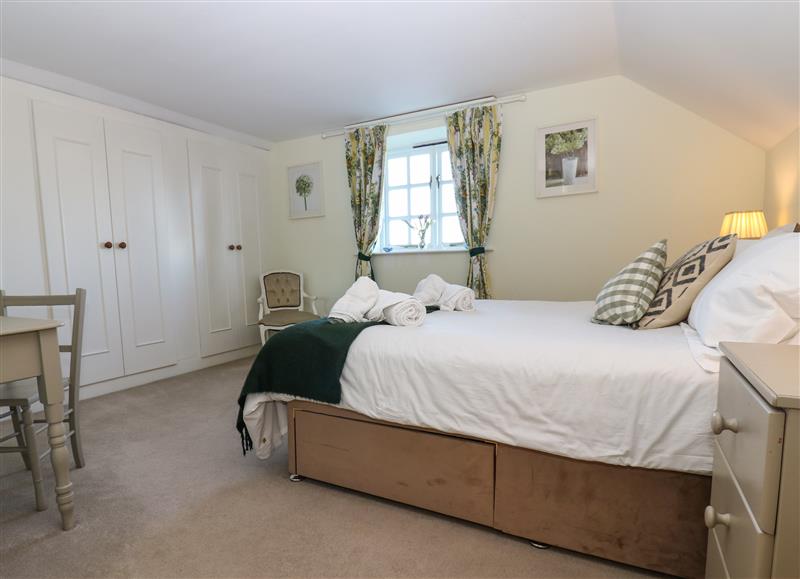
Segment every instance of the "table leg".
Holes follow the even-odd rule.
[[[38,380],[40,399],[44,407],[46,421],[48,425],[48,440],[51,450],[50,456],[56,483],[56,500],[62,519],[62,529],[68,530],[74,527],[74,495],[69,470],[69,454],[66,444],[63,403],[64,395],[62,383],[58,344],[56,329],[39,332],[39,337],[42,365],[42,374]]]

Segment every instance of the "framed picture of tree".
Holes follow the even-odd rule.
[[[540,128],[537,130],[536,143],[536,197],[549,197],[596,192],[596,142],[595,119]]]
[[[320,217],[324,215],[324,197],[322,175],[322,162],[317,162],[288,168],[288,179],[290,218],[295,219],[314,217]]]

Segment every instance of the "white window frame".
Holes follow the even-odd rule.
[[[441,191],[444,186],[449,184],[456,185],[452,179],[446,181],[442,179],[443,167],[441,166],[442,152],[449,150],[446,142],[440,144],[390,149],[387,153],[384,170],[384,183],[382,195],[381,220],[381,230],[379,236],[379,252],[397,251],[438,251],[452,249],[462,249],[466,247],[465,242],[447,243],[442,242],[442,219],[451,216],[458,218],[457,211],[443,213]],[[425,185],[429,186],[432,224],[430,228],[429,239],[424,249],[418,249],[416,233],[409,228],[409,243],[405,245],[389,245],[389,232],[390,222],[405,219],[416,221],[418,215],[411,213],[411,188]],[[430,157],[430,179],[428,183],[410,183],[410,156],[425,154]],[[406,189],[408,215],[403,216],[389,216],[388,206],[390,190]],[[389,160],[406,157],[406,185],[388,186]]]

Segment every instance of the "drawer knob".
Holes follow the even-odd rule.
[[[714,434],[720,435],[725,430],[729,430],[735,433],[738,432],[738,419],[727,419],[721,415],[720,411],[714,411],[711,418],[711,428]]]
[[[729,526],[731,521],[731,515],[729,514],[718,513],[713,506],[710,505],[705,508],[704,517],[705,524],[708,529],[712,529],[718,525]]]

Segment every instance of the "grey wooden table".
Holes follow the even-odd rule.
[[[58,321],[0,316],[0,383],[36,377],[38,382],[39,397],[44,407],[48,438],[51,451],[50,456],[56,483],[56,500],[61,516],[63,530],[74,528],[74,496],[69,470],[69,453],[66,446],[63,403],[64,399],[57,329],[62,323]]]

